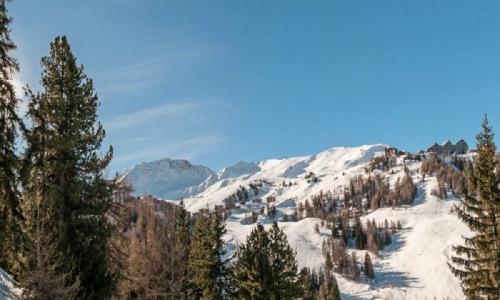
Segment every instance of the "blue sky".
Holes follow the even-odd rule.
[[[165,157],[182,158],[217,169],[240,160],[260,160],[266,158],[310,154],[335,146],[352,146],[374,143],[385,143],[409,150],[419,150],[437,141],[464,138],[472,144],[483,113],[488,111],[493,127],[499,131],[500,85],[500,2],[496,1],[248,1],[92,0],[80,1],[52,0],[40,1],[18,0],[8,6],[14,19],[12,36],[19,48],[16,53],[22,68],[18,82],[36,87],[40,74],[39,59],[48,53],[48,44],[57,35],[67,35],[75,54],[95,83],[95,87],[101,101],[100,117],[107,129],[106,142],[114,145],[116,155],[109,172],[120,170],[136,163]]]

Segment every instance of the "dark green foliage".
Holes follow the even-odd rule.
[[[294,252],[288,243],[286,236],[276,223],[274,223],[268,233],[260,223],[249,235],[244,245],[240,247],[234,271],[235,294],[234,299],[293,299],[299,297],[302,292],[299,286],[298,270]]]
[[[179,273],[178,278],[180,278],[178,281],[179,289],[184,295],[188,295],[189,277],[189,272],[187,264],[189,257],[190,250],[191,236],[190,216],[189,212],[185,210],[183,201],[181,201],[180,206],[176,211],[175,222],[175,243],[176,247],[175,251],[180,258],[183,263],[178,266],[177,272]]]
[[[10,56],[11,52],[16,49],[16,45],[10,40],[10,31],[9,27],[11,20],[7,15],[7,11],[6,6],[7,0],[0,0],[0,111],[0,267],[17,274],[18,251],[20,243],[20,224],[22,220],[22,215],[20,207],[20,199],[18,189],[18,158],[15,152],[15,148],[17,133],[16,129],[23,126],[21,121],[16,112],[18,105],[18,100],[16,97],[13,84],[13,77],[19,68],[16,60]]]
[[[299,274],[299,280],[300,288],[302,291],[302,295],[300,299],[307,300],[316,300],[319,290],[320,286],[319,279],[317,273],[307,268],[302,268]]]
[[[83,66],[78,66],[65,37],[58,37],[50,44],[50,55],[42,59],[42,90],[40,94],[28,93],[30,100],[28,113],[32,126],[26,134],[27,145],[25,166],[23,176],[28,206],[38,202],[42,204],[47,213],[46,226],[50,226],[58,235],[58,249],[63,255],[63,264],[75,271],[72,277],[80,279],[79,299],[106,299],[111,296],[115,283],[115,275],[108,270],[109,241],[112,228],[106,215],[111,206],[112,196],[112,184],[103,178],[103,171],[112,159],[112,148],[101,158],[99,154],[105,133],[103,128],[97,120],[98,99],[94,91],[92,81],[84,73]]]
[[[225,299],[228,289],[228,271],[223,260],[225,252],[222,237],[226,233],[224,218],[219,212],[204,210],[198,215],[193,231],[189,256],[188,266],[191,277],[191,283],[194,289],[193,294],[194,298],[207,299]]]
[[[340,294],[337,282],[333,273],[331,272],[325,271],[323,275],[320,280],[320,287],[317,299],[320,300],[340,300]]]
[[[365,255],[364,268],[364,272],[367,277],[367,278],[372,279],[376,278],[375,277],[374,271],[370,256],[368,252],[367,251]]]
[[[460,206],[455,207],[459,217],[471,229],[473,236],[469,238],[464,238],[465,244],[453,247],[456,255],[452,257],[451,271],[461,280],[464,292],[469,299],[500,299],[500,193],[498,187],[498,182],[495,172],[495,155],[496,147],[493,140],[494,135],[488,121],[486,115],[482,123],[482,132],[476,136],[477,146],[477,155],[474,160],[473,170],[468,181],[472,183]]]

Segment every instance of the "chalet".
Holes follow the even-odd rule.
[[[276,201],[276,197],[274,196],[270,196],[266,198],[268,204],[269,203],[274,203]]]

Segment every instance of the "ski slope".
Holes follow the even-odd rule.
[[[372,256],[376,277],[373,282],[354,282],[337,275],[339,286],[342,293],[342,299],[413,299],[417,300],[434,299],[465,299],[458,280],[452,275],[447,266],[451,253],[451,245],[461,243],[461,236],[469,233],[464,224],[459,221],[456,215],[450,212],[453,205],[457,203],[457,199],[441,200],[430,194],[436,183],[436,178],[429,178],[426,182],[418,184],[418,194],[415,203],[411,206],[400,208],[387,208],[379,209],[363,217],[363,223],[368,219],[375,219],[378,224],[386,220],[402,221],[403,229],[393,237],[393,243],[380,252],[380,257]],[[295,222],[284,222],[278,223],[286,234],[292,247],[296,250],[299,267],[307,267],[317,269],[323,265],[323,260],[321,248],[322,242],[330,235],[330,231],[322,228],[319,235],[314,230],[315,225],[320,223],[319,219],[310,218]],[[225,237],[230,251],[234,250],[236,245],[244,243],[246,237],[255,225],[243,225],[231,218],[227,223],[228,232]],[[359,262],[363,262],[365,251],[351,250],[356,252]],[[270,226],[268,221],[265,226]]]
[[[429,177],[423,182],[417,171],[420,166],[418,162],[405,162],[405,166],[410,169],[417,187],[417,197],[412,205],[398,208],[384,208],[376,210],[362,217],[363,224],[369,219],[375,219],[376,223],[381,223],[385,220],[401,221],[404,228],[393,236],[393,243],[380,252],[379,257],[372,256],[376,277],[372,282],[355,282],[337,275],[337,279],[343,299],[465,299],[458,280],[451,273],[447,265],[450,257],[452,245],[461,243],[461,236],[470,234],[465,225],[459,221],[451,209],[459,200],[451,196],[443,201],[430,194],[437,184],[436,177]],[[254,172],[233,178],[226,178],[210,186],[206,190],[192,198],[186,199],[186,207],[194,212],[199,209],[223,204],[222,200],[233,193],[238,187],[247,185],[258,180],[266,181],[262,193],[254,197],[276,196],[277,220],[281,220],[283,215],[288,213],[300,202],[321,191],[341,190],[352,176],[365,175],[364,169],[368,162],[384,151],[385,145],[378,144],[351,148],[333,148],[316,155],[281,159],[266,160],[257,164],[259,168]],[[322,242],[330,236],[330,230],[320,227],[320,235],[314,231],[315,224],[321,224],[319,219],[309,218],[294,222],[279,222],[280,227],[284,230],[292,247],[296,250],[299,267],[319,268],[323,265]],[[250,232],[256,225],[248,223],[249,214],[248,205],[247,210],[242,208],[234,211],[227,221],[227,233],[225,238],[229,255],[236,249],[237,245],[243,243]],[[393,172],[384,174],[392,184],[403,175],[403,162],[399,161]],[[310,183],[303,177],[311,171],[318,177],[318,183]],[[270,227],[272,220],[263,216],[259,216],[258,222]],[[355,252],[359,263],[364,261],[365,251],[350,250]],[[284,187],[280,184],[284,181],[295,183],[290,187]]]

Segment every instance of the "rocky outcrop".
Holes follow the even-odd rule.
[[[468,151],[468,146],[466,142],[462,139],[455,144],[448,140],[441,144],[436,143],[432,146],[427,149],[427,152],[430,152],[435,153],[441,155],[464,154]]]

